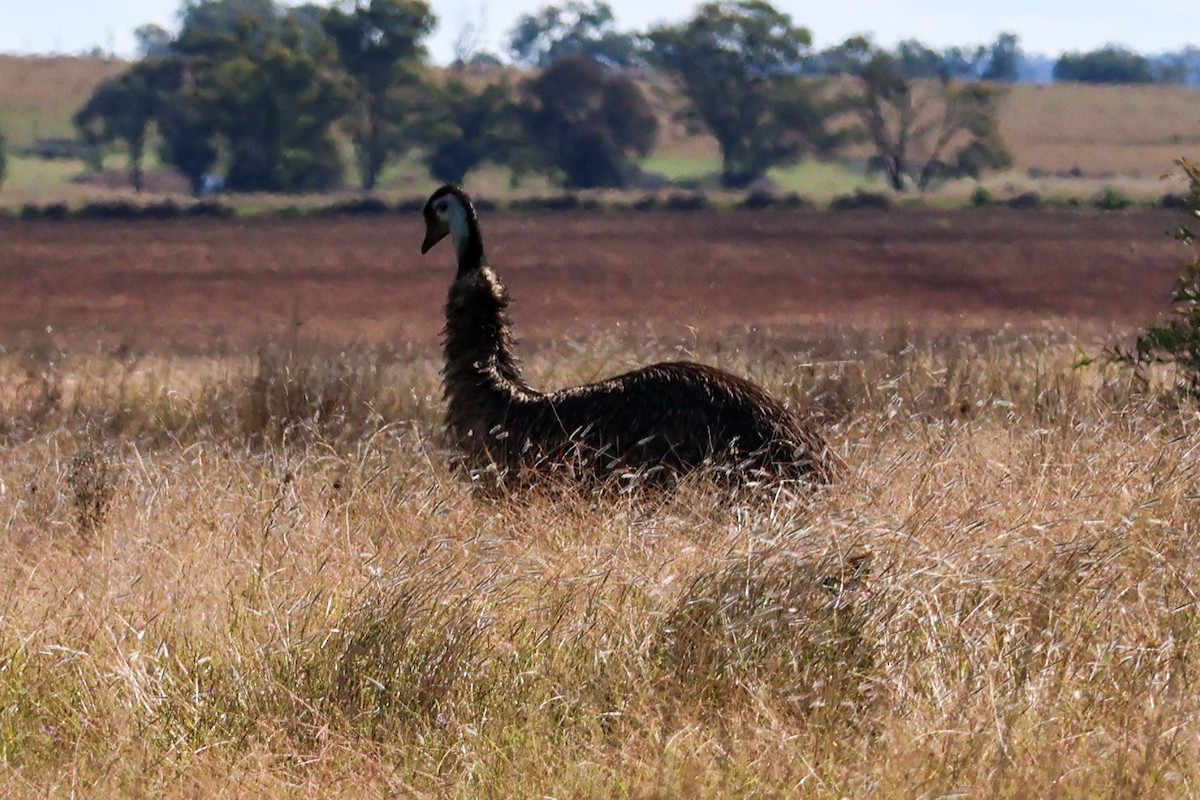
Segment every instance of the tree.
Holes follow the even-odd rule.
[[[217,95],[207,90],[208,76],[203,71],[193,77],[194,82],[186,90],[180,89],[164,100],[156,119],[160,137],[159,155],[162,162],[175,168],[186,178],[193,193],[199,196],[203,191],[206,177],[212,173],[219,156],[219,131],[212,105]]]
[[[613,13],[608,3],[603,0],[594,0],[590,6],[580,0],[568,0],[563,4],[546,6],[537,13],[522,15],[510,34],[509,49],[516,63],[544,68],[570,55],[583,55],[602,62],[620,66],[629,66],[638,61],[638,49],[635,37],[615,30]]]
[[[154,24],[145,24],[134,30],[134,37],[137,43],[137,51],[140,58],[163,57],[170,55],[172,46],[173,37],[166,29]]]
[[[349,88],[336,68],[332,46],[325,37],[314,41],[299,20],[288,17],[269,22],[267,31],[254,15],[243,15],[231,35],[186,28],[174,47],[184,79],[162,101],[155,118],[162,138],[160,153],[164,161],[180,170],[197,193],[203,188],[205,178],[219,163],[225,166],[224,185],[232,190],[295,192],[324,190],[340,185],[343,169],[333,129],[349,108]],[[228,0],[213,5],[229,5]]]
[[[296,192],[325,190],[342,184],[343,166],[334,128],[351,108],[351,81],[339,67],[333,42],[321,26],[327,9],[307,5],[282,11],[270,0],[188,0],[179,37],[162,46],[168,55],[143,59],[118,78],[103,84],[75,117],[83,139],[93,143],[120,141],[129,152],[132,182],[141,186],[141,162],[151,129],[157,128],[161,161],[178,169],[199,193],[214,172],[222,172],[224,185],[233,190]],[[158,32],[148,32],[147,40],[159,41]]]
[[[1200,47],[1192,46],[1187,46],[1177,51],[1160,54],[1149,58],[1150,64],[1156,83],[1172,85],[1200,85]]]
[[[187,0],[178,38],[161,43],[161,29],[146,30],[143,38],[166,52],[166,56],[145,58],[115,80],[104,83],[75,117],[83,139],[93,143],[122,142],[129,151],[132,181],[140,188],[142,159],[152,125],[158,129],[161,161],[178,169],[199,193],[216,170],[222,172],[226,188],[242,191],[319,191],[340,185],[344,169],[334,128],[354,107],[356,78],[368,82],[368,88],[386,87],[398,52],[421,52],[414,42],[432,23],[426,7],[416,0],[374,0],[370,8],[355,7],[347,16],[362,24],[353,30],[361,37],[357,51],[325,34],[326,18],[343,19],[327,9],[312,4],[282,10],[271,0]],[[404,34],[407,12],[415,8],[417,33]],[[349,70],[338,58],[351,53],[357,58],[348,59]]]
[[[794,26],[790,17],[761,0],[737,0],[729,2],[709,2],[700,7],[693,18],[679,26],[659,28],[650,33],[651,57],[675,77],[701,120],[716,139],[722,156],[722,183],[728,187],[743,187],[763,175],[773,165],[794,162],[811,150],[829,151],[841,141],[825,128],[832,109],[820,99],[818,86],[798,75],[809,53],[811,38],[809,30]]]
[[[345,85],[333,77],[327,65],[332,53],[314,57],[300,46],[299,31],[289,28],[282,36],[272,37],[261,51],[253,44],[261,33],[251,24],[240,33],[238,55],[211,63],[206,82],[218,102],[209,107],[230,155],[225,185],[232,190],[297,192],[327,190],[341,182],[342,168],[332,127],[348,110],[349,93]]]
[[[1016,34],[1002,32],[990,46],[960,46],[950,47],[938,52],[914,38],[900,42],[892,53],[903,76],[913,79],[980,80],[999,82],[1017,82],[1025,59]],[[806,71],[829,75],[859,75],[864,65],[877,51],[866,37],[856,36],[819,54]]]
[[[7,146],[6,139],[2,131],[0,131],[0,186],[2,186],[5,180],[7,168]]]
[[[280,11],[273,0],[185,0],[181,13],[181,25],[180,32],[174,43],[174,48],[189,54],[210,53],[227,49],[231,42],[240,35],[239,44],[244,47],[250,44],[244,33],[251,30],[258,32],[258,39],[253,43],[257,48],[265,47],[270,37],[279,33]]]
[[[157,115],[165,93],[178,86],[181,78],[180,63],[171,59],[147,58],[137,63],[119,76],[103,81],[82,108],[75,114],[73,121],[84,142],[93,147],[97,147],[119,141],[125,146],[129,167],[129,179],[136,192],[141,192],[144,181],[142,165],[148,134]]]
[[[577,55],[561,59],[522,87],[524,115],[531,140],[544,152],[549,164],[561,172],[569,188],[620,187],[627,185],[636,168],[631,157],[648,155],[653,146],[657,133],[657,119],[637,86],[627,78],[611,73],[591,59]]]
[[[899,43],[896,48],[896,58],[904,75],[909,78],[918,79],[941,78],[947,76],[947,65],[945,56],[932,49],[915,39],[909,39]]]
[[[923,191],[939,180],[959,176],[978,177],[983,171],[1009,166],[1011,160],[999,132],[996,118],[1002,91],[979,83],[959,84],[949,80],[915,81],[907,77],[897,57],[884,51],[868,50],[870,55],[859,72],[861,91],[847,98],[847,105],[858,118],[867,139],[877,152],[871,164],[885,173],[895,191],[904,191],[912,181]]]
[[[407,101],[396,96],[412,95],[418,82],[415,67],[425,54],[421,41],[432,29],[436,20],[424,0],[372,0],[365,5],[347,0],[329,10],[324,19],[324,28],[335,44],[339,62],[354,84],[354,101],[349,132],[355,148],[362,189],[372,190],[389,160],[406,146],[404,130],[397,121],[404,118],[403,106]]]
[[[1053,77],[1057,81],[1113,84],[1154,83],[1153,71],[1147,58],[1120,46],[1109,45],[1100,49],[1083,53],[1065,53],[1056,62],[1053,71]]]
[[[301,45],[307,52],[316,53],[327,45],[327,34],[324,27],[329,8],[325,6],[312,3],[307,3],[302,5],[285,8],[283,18],[286,22],[294,24],[295,28],[299,33]]]
[[[952,80],[969,80],[978,79],[986,69],[985,63],[988,57],[987,49],[983,47],[967,47],[956,46],[945,49],[942,54],[943,64],[943,71],[940,77]]]
[[[425,159],[432,177],[444,183],[461,184],[467,173],[483,163],[506,163],[523,154],[522,145],[525,139],[521,123],[520,110],[507,83],[497,82],[476,90],[463,80],[452,77],[434,96],[428,125],[425,129]]]
[[[1019,37],[1012,33],[1001,33],[987,51],[987,61],[980,77],[985,81],[1006,82],[1014,82],[1018,80],[1024,56],[1019,43]]]
[[[837,45],[828,48],[812,59],[812,73],[832,76],[857,75],[869,59],[872,48],[870,41],[865,36],[854,36]]]

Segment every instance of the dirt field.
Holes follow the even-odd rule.
[[[945,213],[624,213],[484,214],[489,256],[511,287],[517,326],[528,345],[572,327],[643,323],[684,334],[684,325],[707,331],[748,324],[807,328],[904,324],[972,329],[1037,326],[1047,320],[1076,332],[1138,325],[1162,310],[1184,252],[1164,234],[1175,217],[1163,212],[977,210]],[[289,335],[297,322],[304,336],[331,342],[368,341],[422,348],[436,343],[444,294],[452,275],[450,246],[419,256],[420,219],[415,215],[372,219],[140,223],[0,223],[0,337],[11,344],[51,328],[68,342],[192,349],[238,348]]]

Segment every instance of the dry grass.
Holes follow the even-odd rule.
[[[83,105],[99,83],[124,71],[129,63],[116,60],[59,56],[53,57],[35,57],[0,55],[0,127],[5,133],[11,148],[26,148],[41,138],[74,138],[75,132],[70,118]]]
[[[1191,681],[1197,650],[1197,410],[1138,393],[1120,374],[1073,370],[1070,341],[1011,336],[933,342],[898,333],[876,338],[851,333],[782,344],[765,335],[724,344],[720,360],[819,410],[849,468],[842,484],[808,499],[769,494],[730,506],[702,484],[644,502],[559,496],[496,504],[477,499],[446,469],[437,434],[437,362],[370,351],[276,348],[249,359],[215,357],[85,358],[37,347],[5,356],[0,501],[7,555],[0,570],[0,780],[5,796],[252,797],[364,795],[487,797],[914,796],[1126,796],[1200,793],[1200,693]],[[571,382],[614,360],[645,360],[671,349],[663,342],[637,348],[598,333],[530,364],[538,381]]]
[[[1195,110],[1200,93],[1196,88],[1169,86],[1102,86],[1066,84],[1046,86],[1019,86],[1011,88],[1002,107],[1000,128],[1013,154],[1018,169],[1064,174],[1074,170],[1092,179],[1130,176],[1153,179],[1171,170],[1176,158],[1200,156],[1200,113]]]

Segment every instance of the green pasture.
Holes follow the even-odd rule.
[[[876,176],[867,174],[862,167],[848,162],[808,160],[769,171],[768,178],[778,191],[794,192],[819,201],[860,190],[869,191],[882,191],[886,185]],[[711,190],[720,188],[720,164],[716,159],[656,152],[642,161],[642,166],[646,171],[660,175],[676,183]]]

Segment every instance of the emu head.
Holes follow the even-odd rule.
[[[472,222],[475,217],[474,209],[467,194],[457,187],[448,184],[442,186],[433,193],[425,205],[423,211],[426,228],[425,237],[421,247],[422,254],[426,253],[444,237],[450,234],[457,250],[461,253],[472,233]]]

